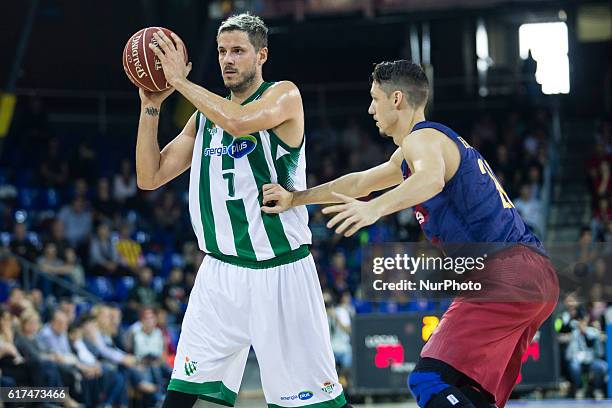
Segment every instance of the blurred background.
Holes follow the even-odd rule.
[[[552,399],[580,400],[577,406],[612,395],[608,382],[612,345],[605,334],[612,319],[612,283],[607,255],[612,254],[612,209],[610,205],[612,150],[612,5],[608,1],[504,0],[158,0],[87,2],[72,0],[29,0],[3,4],[0,28],[0,297],[0,385],[62,385],[70,388],[71,406],[155,406],[162,397],[170,372],[183,314],[203,254],[197,248],[187,209],[188,173],[156,191],[141,191],[136,186],[134,155],[139,106],[137,91],[122,72],[121,55],[125,42],[137,29],[159,25],[174,30],[185,42],[194,67],[189,79],[225,96],[217,62],[215,35],[221,19],[246,10],[263,17],[269,27],[269,58],[264,68],[264,80],[294,80],[303,94],[306,116],[308,186],[313,186],[352,171],[365,169],[387,160],[395,146],[380,137],[369,114],[369,76],[376,62],[405,58],[423,65],[433,86],[427,118],[448,124],[484,155],[527,223],[547,244],[574,243],[575,258],[594,289],[586,296],[566,293],[522,360],[525,364],[513,398],[545,400]],[[414,367],[420,350],[449,302],[399,296],[384,302],[369,302],[360,295],[361,247],[367,243],[423,240],[411,209],[389,216],[350,239],[334,236],[316,205],[309,208],[313,248],[330,322],[333,346],[342,383],[354,402],[408,401],[406,376]],[[195,108],[176,94],[163,105],[159,139],[162,146],[176,135]],[[261,398],[256,360],[251,355],[243,383],[243,396]]]

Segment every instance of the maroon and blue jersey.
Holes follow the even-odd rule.
[[[439,123],[424,121],[416,124],[413,129],[433,128],[443,133],[455,142],[460,152],[460,164],[455,174],[445,185],[440,193],[413,208],[416,217],[427,239],[443,248],[446,244],[485,243],[522,243],[543,251],[541,242],[524,222],[488,164],[483,157],[453,130]],[[408,178],[412,172],[404,159],[402,166],[404,179]]]

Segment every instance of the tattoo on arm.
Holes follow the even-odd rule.
[[[146,107],[145,109],[145,113],[150,116],[159,116],[159,109],[154,107]]]

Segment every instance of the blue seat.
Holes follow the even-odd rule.
[[[373,311],[372,303],[370,302],[369,302],[356,299],[353,300],[356,312],[357,313],[361,314],[370,313]]]
[[[114,299],[114,289],[113,285],[109,279],[105,277],[89,277],[85,280],[87,281],[87,285],[90,291],[105,301],[110,301]]]
[[[8,299],[9,293],[11,289],[15,285],[9,281],[3,279],[1,280],[0,281],[0,302],[3,303]]]
[[[134,286],[135,282],[134,278],[130,276],[125,276],[127,277],[122,277],[117,279],[115,283],[115,297],[117,301],[122,302],[127,300],[129,292]]]

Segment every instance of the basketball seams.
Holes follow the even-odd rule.
[[[124,70],[128,73],[128,77],[135,86],[143,88],[146,90],[151,92],[155,92],[155,90],[151,88],[139,80],[138,76],[132,73],[132,69],[131,65],[128,61],[129,46],[130,46],[134,37],[138,35],[139,31],[132,36],[128,41],[124,50]]]
[[[148,61],[146,43],[145,45],[147,35],[146,35],[149,28],[144,29],[143,38],[143,45],[142,43],[143,51],[143,55],[145,63],[149,76],[151,79],[152,84],[157,88],[157,91],[162,91],[162,90],[157,84],[151,72]]]
[[[157,56],[148,46],[153,40],[152,35],[147,37],[148,33],[161,30],[169,36],[173,32],[167,29],[159,27],[148,27],[140,30],[132,35],[125,46],[123,52],[124,54],[122,60],[124,70],[129,79],[135,86],[151,92],[161,92],[171,87],[168,83],[162,70],[156,69],[159,65],[155,64]],[[186,48],[182,52],[186,62],[188,60]],[[159,85],[158,80],[165,81],[165,85]],[[152,71],[149,61],[152,57],[153,69]],[[143,73],[142,79],[137,75]],[[137,52],[135,56],[131,54],[136,51]],[[143,36],[140,42],[139,35]],[[147,74],[150,78],[145,78]],[[132,59],[130,63],[130,56]]]

